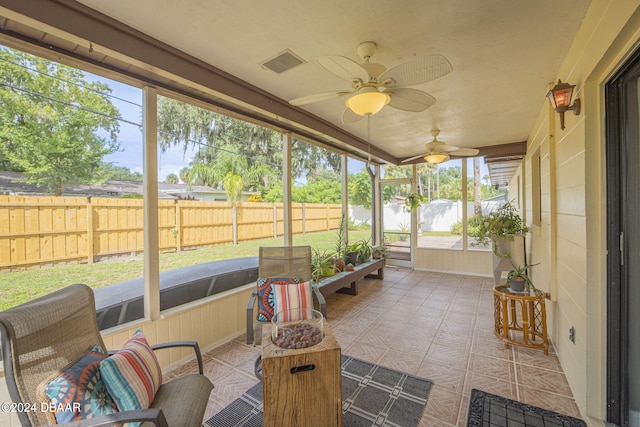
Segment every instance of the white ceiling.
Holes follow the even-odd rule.
[[[84,4],[273,94],[285,100],[321,92],[350,89],[349,84],[324,70],[314,59],[319,56],[341,55],[361,63],[355,50],[362,41],[374,41],[379,47],[371,62],[380,62],[388,68],[417,56],[439,53],[445,56],[453,66],[453,72],[438,79],[413,87],[428,92],[438,100],[433,106],[420,113],[404,112],[387,107],[371,118],[371,143],[399,158],[411,157],[423,152],[432,128],[441,128],[440,140],[461,147],[482,147],[526,140],[545,99],[549,85],[558,78],[557,73],[589,4],[589,0],[336,0],[311,1],[289,0],[109,0],[80,0]],[[340,118],[345,105],[343,97],[300,107],[367,140],[366,120],[351,124],[342,124]],[[288,48],[307,62],[280,74],[264,69],[260,64]]]

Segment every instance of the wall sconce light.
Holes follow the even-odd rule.
[[[561,129],[565,130],[564,119],[564,113],[569,110],[573,111],[575,115],[579,115],[581,103],[579,97],[571,106],[571,99],[575,85],[571,85],[567,83],[563,83],[558,79],[558,83],[546,94],[553,106],[555,111],[560,114],[560,121]]]
[[[380,92],[374,87],[362,87],[357,94],[346,100],[346,106],[353,111],[353,112],[362,116],[375,114],[381,110],[390,101],[390,97],[387,93]]]
[[[439,153],[435,152],[437,153],[432,153],[425,156],[424,160],[431,164],[439,164],[450,159],[450,156],[446,153]]]

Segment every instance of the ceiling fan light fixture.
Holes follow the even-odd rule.
[[[345,103],[347,107],[357,114],[363,116],[376,114],[378,112],[386,105],[390,102],[390,97],[387,93],[379,92],[375,87],[364,87],[355,95],[347,99]]]
[[[431,164],[439,164],[450,159],[449,155],[445,153],[432,153],[425,156],[424,160]]]

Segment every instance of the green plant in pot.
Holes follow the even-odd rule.
[[[389,254],[388,251],[384,245],[377,245],[371,247],[372,251],[372,258],[377,259],[387,258]]]
[[[427,202],[427,198],[417,193],[413,193],[408,196],[405,199],[403,208],[405,212],[410,212],[420,207],[423,203]]]
[[[359,247],[359,242],[356,242],[351,244],[346,247],[345,261],[353,265],[356,265],[358,261]]]
[[[483,218],[474,230],[471,236],[476,238],[475,242],[470,243],[474,246],[493,244],[493,250],[495,255],[499,257],[509,257],[508,253],[501,252],[499,248],[499,242],[502,240],[513,240],[513,235],[524,234],[530,230],[524,223],[522,218],[517,211],[513,202],[507,202]]]
[[[532,281],[528,274],[528,270],[532,267],[539,264],[517,266],[512,263],[513,268],[508,272],[507,277],[507,284],[511,290],[519,292],[525,291],[529,292],[531,289],[535,289],[535,286]]]
[[[410,225],[407,223],[398,223],[398,227],[401,234],[399,235],[400,241],[404,242],[408,240],[410,232]]]
[[[371,257],[372,251],[372,250],[369,239],[365,240],[362,240],[358,242],[358,261],[359,263],[363,263],[369,261]]]
[[[312,280],[316,283],[320,282],[323,277],[329,277],[335,275],[335,257],[333,253],[329,251],[324,251],[320,252],[318,249],[314,248],[312,252],[311,264],[312,276]]]
[[[345,214],[343,213],[341,217],[340,224],[336,234],[336,239],[334,251],[336,259],[335,261],[336,271],[340,272],[344,271],[346,264],[347,245],[344,240],[344,236],[343,232],[345,223]]]

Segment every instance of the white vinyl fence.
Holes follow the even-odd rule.
[[[442,199],[437,199],[421,206],[419,210],[419,229],[422,231],[451,231],[452,226],[456,223],[462,220],[462,201],[450,201]],[[389,203],[384,206],[383,214],[384,226],[386,230],[402,230],[405,226],[410,226],[411,215],[403,210],[403,203]],[[365,223],[371,223],[371,211],[361,206],[350,206],[349,216],[356,224]],[[506,202],[504,200],[482,201],[482,211],[483,215],[487,215],[494,210]],[[468,216],[472,216],[474,211],[474,206],[473,202],[467,202],[467,208]]]

